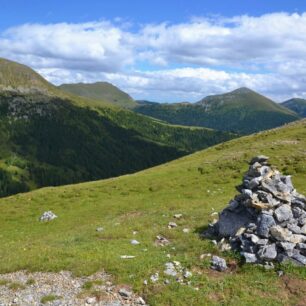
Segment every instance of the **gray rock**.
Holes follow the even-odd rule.
[[[247,198],[251,198],[253,193],[252,192],[250,189],[242,189],[242,194],[246,196]]]
[[[133,245],[139,245],[140,243],[140,242],[134,239],[133,240],[132,239],[130,243]]]
[[[258,155],[260,156],[253,157],[250,163],[250,164],[259,163],[263,163],[268,161],[269,157],[268,157],[264,155]]]
[[[248,186],[249,189],[253,190],[259,186],[260,185],[260,181],[261,181],[260,177],[256,177],[256,178],[251,179],[251,181],[249,181]]]
[[[105,229],[103,227],[99,227],[97,228],[96,229],[97,232],[101,232]]]
[[[131,293],[133,292],[125,288],[120,288],[122,289],[119,289],[118,293],[124,298],[126,299],[131,298],[133,293]]]
[[[286,242],[280,242],[279,245],[283,250],[288,251],[292,251],[294,249],[295,245],[294,243]]]
[[[177,227],[177,224],[174,222],[170,222],[169,221],[168,226],[169,229]]]
[[[243,252],[241,252],[241,255],[245,258],[245,262],[248,263],[253,263],[257,262],[257,258],[255,254],[251,253]]]
[[[276,245],[274,244],[269,244],[271,245],[266,245],[260,248],[258,252],[258,256],[263,260],[272,260],[276,258],[277,256]]]
[[[270,228],[270,232],[273,238],[274,238],[279,241],[290,241],[292,234],[289,230],[278,225],[277,225]]]
[[[227,209],[225,209],[220,214],[218,223],[216,224],[216,228],[218,232],[219,235],[223,237],[227,237],[234,236],[240,227],[245,227],[248,223],[252,223],[254,220],[252,216],[246,211],[244,209],[244,214],[243,212],[238,214],[231,211]]]
[[[275,221],[273,217],[273,216],[263,213],[261,213],[258,217],[257,222],[258,226],[257,227],[257,234],[261,236],[267,238],[269,237],[269,231],[272,226],[276,225]]]
[[[296,225],[292,224],[287,224],[287,227],[292,233],[297,234],[301,234],[302,232],[300,227]]]
[[[165,265],[166,269],[164,270],[164,274],[175,277],[177,275],[177,271],[175,265],[171,262],[167,262]]]
[[[54,219],[58,217],[51,211],[47,211],[45,212],[44,212],[40,218],[41,223],[42,222],[46,222],[54,220]]]
[[[294,217],[292,213],[291,208],[289,205],[285,204],[275,210],[274,214],[277,221],[280,222],[286,221]]]
[[[226,270],[227,269],[227,265],[225,259],[221,258],[217,256],[213,256],[211,262],[211,268],[218,271],[222,271],[221,272]]]
[[[301,264],[306,265],[306,257],[298,253],[296,254],[295,254],[291,257],[294,259],[301,263]]]

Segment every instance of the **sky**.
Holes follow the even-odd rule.
[[[39,0],[0,0],[0,56],[28,65],[54,84],[85,82],[108,81],[130,94],[133,98],[164,102],[198,101],[205,96],[227,92],[240,87],[249,87],[279,102],[294,97],[306,98],[306,0],[214,0],[162,0],[149,1],[131,0],[114,0],[110,1],[96,0],[77,1]]]

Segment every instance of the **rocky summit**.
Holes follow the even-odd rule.
[[[306,197],[297,192],[292,184],[291,177],[283,175],[274,167],[270,165],[266,156],[257,156],[252,159],[247,173],[244,175],[242,185],[237,188],[240,192],[219,215],[219,220],[210,229],[220,238],[227,238],[233,250],[238,250],[245,259],[246,263],[262,263],[274,261],[283,262],[290,262],[297,265],[306,265]]]

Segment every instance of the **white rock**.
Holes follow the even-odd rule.
[[[190,231],[190,229],[188,228],[184,228],[183,231],[185,233],[189,233]]]
[[[134,245],[139,245],[140,243],[140,242],[134,239],[132,241],[131,239],[131,244]]]
[[[43,222],[47,222],[55,219],[56,218],[58,217],[51,211],[47,211],[43,213],[39,220]]]
[[[129,255],[121,255],[120,258],[123,259],[131,259],[135,258],[135,256]]]
[[[94,304],[96,302],[96,298],[94,297],[90,297],[86,299],[86,304]]]

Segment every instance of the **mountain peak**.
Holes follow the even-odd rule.
[[[130,96],[126,93],[114,85],[108,82],[104,82],[100,81],[101,82],[89,83],[65,84],[60,85],[59,88],[65,92],[100,101],[104,101],[115,105],[127,108],[132,108],[137,105],[136,101]]]
[[[38,92],[46,94],[52,94],[57,91],[56,87],[51,84],[42,77],[31,68],[22,64],[9,60],[0,57],[0,91],[12,91],[26,94],[29,93],[36,93]]]
[[[245,94],[252,93],[256,93],[256,92],[246,87],[241,87],[239,88],[234,90],[229,93],[236,94]]]

